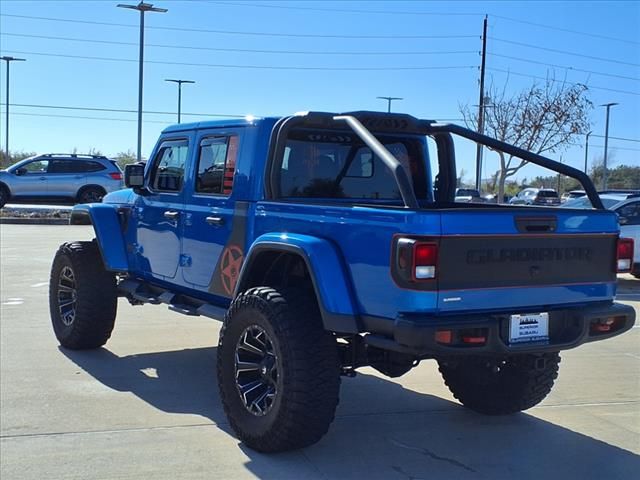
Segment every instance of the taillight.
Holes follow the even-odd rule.
[[[627,238],[619,238],[617,246],[617,271],[620,273],[630,272],[632,265],[633,261],[634,243],[633,239]]]
[[[422,242],[415,239],[403,238],[399,238],[396,243],[395,266],[396,272],[404,282],[417,282],[435,279],[436,277],[438,250],[437,244],[428,242]]]
[[[108,175],[114,180],[122,180],[123,178],[123,177],[122,173],[118,172],[113,172]]]

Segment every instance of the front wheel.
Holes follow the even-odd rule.
[[[439,370],[449,390],[463,405],[477,412],[490,415],[498,415],[509,414],[525,410],[534,406],[543,400],[551,390],[559,370],[560,357],[558,352],[551,353],[507,355],[498,357],[478,356],[451,357],[438,360]]]
[[[225,412],[234,431],[247,446],[260,452],[277,452],[305,447],[318,441],[327,431],[333,419],[338,401],[340,382],[340,366],[336,341],[332,334],[324,330],[315,298],[304,291],[296,289],[278,290],[267,287],[257,287],[244,292],[235,299],[227,313],[219,341],[217,371],[221,398]]]
[[[114,325],[117,307],[117,293],[115,275],[105,269],[97,243],[93,242],[74,242],[61,245],[55,256],[51,271],[49,291],[50,314],[55,334],[61,345],[70,349],[92,349],[104,345],[110,336]]]

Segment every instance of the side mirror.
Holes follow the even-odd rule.
[[[22,176],[28,173],[26,168],[19,168],[14,171],[14,174],[18,176]]]
[[[124,182],[126,187],[135,189],[143,187],[144,181],[144,174],[145,164],[136,163],[134,164],[129,164],[125,166],[124,175]]]

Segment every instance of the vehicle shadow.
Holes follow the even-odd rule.
[[[368,374],[360,374],[356,379],[343,379],[340,405],[330,431],[318,444],[300,451],[274,455],[264,455],[238,445],[248,458],[245,466],[250,474],[258,478],[403,479],[481,478],[528,479],[621,479],[634,478],[640,470],[640,456],[623,449],[525,413],[501,417],[489,417],[476,414],[447,399],[406,389],[400,383]],[[69,359],[104,385],[121,392],[130,392],[156,408],[168,413],[196,414],[212,420],[218,428],[232,435],[221,405],[215,375],[216,347],[209,347],[140,354],[120,357],[106,349],[82,352],[59,349]],[[579,412],[565,410],[569,416],[591,415],[584,410]]]

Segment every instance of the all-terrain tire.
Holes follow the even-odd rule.
[[[77,198],[77,202],[82,204],[87,203],[98,203],[102,201],[102,199],[106,193],[105,190],[100,187],[94,186],[89,186],[81,189],[78,193]]]
[[[262,452],[278,452],[306,447],[318,441],[327,431],[334,417],[339,395],[340,383],[340,366],[336,340],[332,333],[324,331],[315,296],[303,289],[276,289],[268,287],[255,287],[237,296],[228,310],[220,336],[217,357],[217,374],[222,403],[229,422],[239,439],[252,449]],[[240,395],[241,383],[237,379],[236,364],[242,339],[247,340],[247,331],[262,332],[262,341],[266,339],[275,356],[274,360],[276,375],[270,380],[276,392],[270,405],[258,414],[251,412],[246,400]]]
[[[453,357],[438,360],[439,368],[445,383],[451,392],[464,406],[482,414],[493,415],[509,414],[525,410],[534,406],[544,399],[551,390],[559,371],[560,356],[558,352],[539,354],[522,354],[499,357],[477,356]]]
[[[105,269],[98,246],[95,241],[66,243],[61,245],[55,256],[51,271],[49,291],[50,314],[55,334],[61,345],[70,349],[93,349],[104,345],[109,338],[113,329],[117,310],[117,292],[115,275]]]

